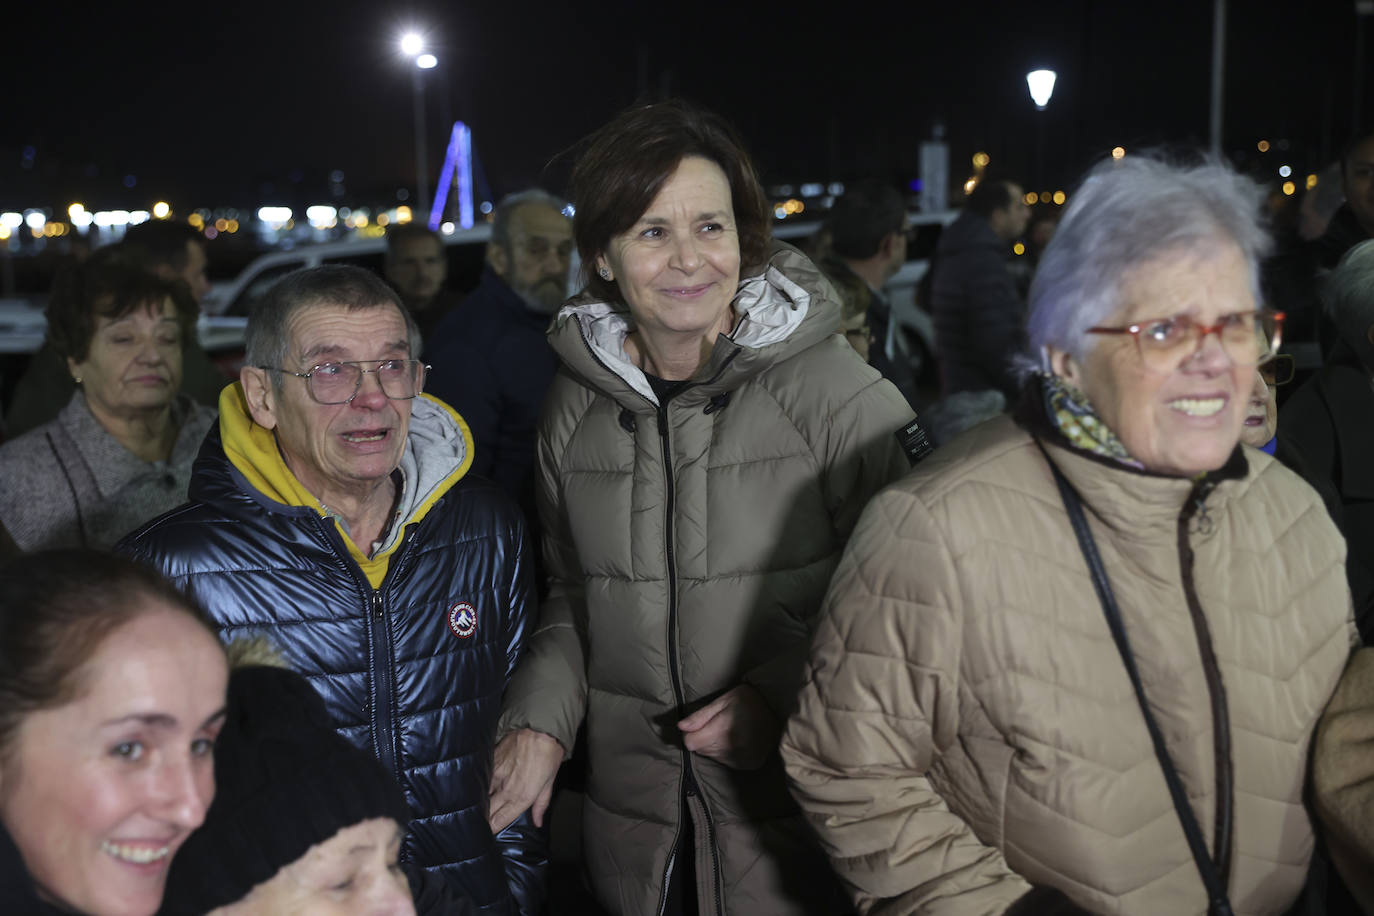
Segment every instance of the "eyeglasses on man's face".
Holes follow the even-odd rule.
[[[1087,333],[1102,334],[1129,334],[1134,338],[1143,364],[1147,370],[1158,373],[1171,373],[1199,349],[1208,335],[1215,334],[1223,350],[1235,366],[1254,366],[1279,347],[1284,312],[1250,310],[1221,315],[1213,325],[1205,325],[1185,314],[1150,320],[1122,327],[1090,327]]]
[[[388,398],[394,400],[412,399],[422,391],[426,371],[431,367],[416,359],[389,359],[385,360],[329,362],[317,365],[304,373],[278,367],[258,366],[262,370],[282,372],[305,380],[308,392],[315,401],[323,405],[333,405],[351,402],[360,389],[364,374],[375,374],[381,389]]]

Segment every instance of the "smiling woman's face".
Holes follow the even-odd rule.
[[[73,701],[26,716],[0,761],[0,821],[14,841],[41,896],[88,916],[148,916],[159,908],[170,862],[180,845],[202,821],[214,793],[212,749],[223,718],[227,680],[225,655],[210,632],[183,612],[149,597],[147,610],[109,634],[77,674],[80,691]]]
[[[1188,477],[1222,467],[1240,439],[1256,371],[1253,364],[1239,364],[1227,355],[1215,334],[1210,334],[1170,372],[1160,373],[1145,367],[1133,336],[1123,334],[1098,336],[1081,361],[1059,351],[1051,350],[1053,370],[1086,394],[1101,420],[1115,433],[1131,456],[1153,472]],[[1183,314],[1206,327],[1216,324],[1221,316],[1256,310],[1248,266],[1238,246],[1226,242],[1200,248],[1169,252],[1134,267],[1122,277],[1122,309],[1102,325],[1116,327]]]
[[[610,270],[640,331],[652,337],[711,335],[718,330],[728,331],[731,323],[730,305],[738,289],[741,257],[729,182],[723,170],[712,161],[695,155],[684,158],[637,222],[627,231],[613,238],[596,266]]]

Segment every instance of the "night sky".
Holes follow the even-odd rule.
[[[946,125],[954,170],[963,172],[973,151],[989,151],[995,170],[1033,184],[1062,186],[1114,144],[1207,144],[1212,34],[1212,0],[904,3],[897,12],[879,4],[598,2],[296,3],[110,3],[86,6],[44,0],[7,5],[0,100],[0,210],[34,206],[140,207],[165,198],[180,211],[199,206],[329,202],[329,173],[342,170],[347,195],[385,197],[414,181],[411,66],[397,51],[397,38],[407,25],[425,26],[439,66],[425,74],[431,172],[437,172],[449,123],[459,117],[471,124],[487,192],[496,196],[536,183],[562,192],[578,139],[635,100],[678,94],[720,111],[741,129],[767,181],[843,180],[868,173],[901,182],[917,175],[917,146],[937,121]],[[1316,170],[1345,139],[1353,119],[1357,21],[1351,0],[1282,3],[1229,0],[1225,149],[1256,169],[1255,140],[1290,139],[1295,170]],[[1060,71],[1050,110],[1037,114],[1028,96],[1023,73],[1040,64]],[[1364,111],[1374,110],[1374,84],[1366,63]],[[1374,57],[1374,30],[1365,19],[1366,62]],[[1043,175],[1036,175],[1039,131],[1044,131]]]

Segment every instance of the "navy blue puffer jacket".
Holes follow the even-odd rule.
[[[376,754],[401,783],[415,816],[401,856],[439,873],[487,913],[536,913],[542,905],[547,842],[525,818],[493,838],[486,819],[493,741],[503,692],[525,642],[535,608],[530,579],[530,557],[521,514],[495,486],[478,478],[458,477],[406,525],[399,546],[389,552],[380,586],[375,589],[334,521],[311,505],[289,505],[268,497],[244,475],[242,442],[227,455],[221,439],[240,440],[245,416],[225,419],[231,388],[221,403],[221,428],[210,432],[194,467],[189,504],[160,517],[126,539],[120,549],[159,568],[207,607],[226,639],[266,635],[291,666],[307,676],[325,700],[342,735]],[[457,416],[437,401],[416,400],[411,425],[412,451],[417,425],[445,423],[458,430]]]

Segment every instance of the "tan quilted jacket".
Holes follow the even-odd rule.
[[[1044,456],[1027,432],[1001,417],[944,447],[915,473],[874,498],[855,531],[826,599],[800,704],[784,737],[783,754],[795,793],[864,913],[999,914],[1034,885],[1057,887],[1083,908],[1106,914],[1203,913],[1206,898],[1138,707]],[[1302,801],[1307,750],[1313,728],[1350,654],[1354,628],[1343,570],[1344,544],[1314,492],[1266,454],[1247,449],[1202,484],[1130,471],[1049,443],[1046,449],[1080,494],[1121,610],[1152,707],[1238,914],[1281,913],[1299,894],[1314,842]],[[1219,789],[1232,798],[1230,843],[1217,855]],[[1226,716],[1215,716],[1207,667],[1220,676]]]
[[[844,544],[869,497],[910,468],[893,434],[913,417],[901,395],[834,333],[838,309],[831,287],[803,255],[781,246],[764,271],[745,279],[735,306],[744,315],[731,338],[721,337],[695,383],[661,407],[642,372],[629,363],[622,346],[628,319],[606,303],[577,303],[564,308],[549,335],[564,364],[547,400],[540,428],[539,485],[551,592],[504,702],[502,730],[529,727],[557,738],[568,750],[585,716],[588,770],[583,832],[586,872],[603,907],[618,916],[659,913],[666,883],[691,844],[701,912],[721,916],[835,915],[844,898],[791,797],[776,754],[759,770],[740,771],[684,751],[674,723],[689,711],[743,682],[757,689],[783,723],[801,682],[814,620]],[[695,837],[683,831],[683,810],[691,811]]]

